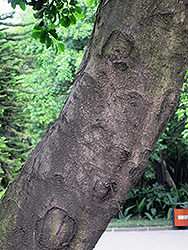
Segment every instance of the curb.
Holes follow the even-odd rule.
[[[171,226],[158,226],[154,227],[143,227],[127,228],[108,228],[107,227],[106,232],[132,232],[147,231],[158,231],[173,230],[173,227]]]

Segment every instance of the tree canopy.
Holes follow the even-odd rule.
[[[37,1],[33,0],[29,1],[25,0],[10,0],[12,8],[15,8],[18,4],[22,10],[25,11],[27,5],[32,7],[35,12],[34,17],[37,21],[33,29],[32,37],[38,39],[41,43],[46,45],[46,48],[52,47],[54,51],[58,52],[64,52],[65,45],[62,41],[62,34],[57,31],[57,26],[59,25],[62,27],[66,28],[72,25],[76,25],[78,19],[84,19],[83,3],[82,1],[72,0],[39,0]],[[98,4],[98,0],[87,0],[89,6],[96,5]]]
[[[23,61],[21,56],[15,44],[10,43],[9,40],[14,40],[14,34],[6,34],[7,28],[0,28],[0,62],[1,66],[0,73],[0,138],[0,164],[1,168],[0,173],[0,188],[6,187],[9,182],[16,176],[17,172],[20,168],[22,163],[26,161],[30,147],[30,142],[29,137],[25,136],[25,131],[28,129],[29,125],[26,112],[24,110],[22,96],[22,89],[23,85],[18,79],[23,72]]]
[[[74,77],[82,58],[84,50],[88,42],[94,20],[95,12],[95,8],[88,8],[84,3],[79,1],[70,4],[70,6],[81,6],[84,19],[77,20],[77,24],[70,27],[63,28],[58,24],[59,16],[58,11],[54,12],[57,16],[57,20],[54,22],[56,31],[61,38],[61,42],[65,46],[65,50],[63,54],[55,54],[52,47],[47,50],[30,36],[31,26],[24,26],[27,24],[34,23],[36,18],[31,10],[26,10],[20,18],[20,24],[26,22],[22,27],[16,26],[15,30],[7,33],[5,29],[1,31],[9,47],[15,46],[13,52],[19,54],[19,61],[19,65],[23,65],[24,60],[24,66],[20,72],[15,74],[17,83],[17,89],[22,90],[19,94],[19,98],[14,96],[20,100],[20,104],[16,103],[17,106],[24,103],[22,110],[22,117],[29,122],[26,130],[20,129],[20,131],[25,133],[25,138],[30,138],[28,142],[32,148],[44,135],[57,118],[70,92]],[[179,186],[179,183],[187,183],[187,147],[188,143],[187,114],[188,110],[187,93],[187,77],[185,77],[185,81],[180,99],[179,105],[169,123],[168,127],[155,147],[151,155],[148,167],[142,179],[142,183],[152,183],[156,181],[166,184],[166,177],[161,175],[162,172],[161,167],[164,160],[167,167],[167,171],[172,178],[175,185]],[[17,156],[11,157],[17,164],[8,168],[11,169],[9,177],[14,177],[16,172],[20,167],[26,158],[22,158],[21,154],[17,151]],[[2,151],[2,155],[5,155],[5,148],[7,147],[8,137],[4,136],[1,143]],[[2,170],[3,183],[6,175]],[[44,2],[43,7],[47,8],[48,2]],[[34,13],[39,11],[33,5]],[[69,3],[65,1],[63,8]],[[12,13],[5,17],[13,17]],[[94,3],[90,0],[89,7]],[[46,18],[44,11],[42,18]],[[30,5],[30,3],[25,2],[26,5]],[[37,19],[37,26],[40,21]],[[59,5],[54,8],[59,9]],[[16,4],[21,3],[17,0]],[[5,133],[3,129],[2,136]],[[13,8],[15,3],[12,2]],[[56,0],[52,4],[56,4]],[[2,108],[0,112],[4,112]],[[24,148],[24,144],[20,145]]]
[[[180,137],[182,145],[187,143],[182,130],[186,129],[186,117],[177,125],[179,109],[170,122],[169,121],[177,105],[186,70],[188,49],[187,44],[188,37],[187,28],[187,6],[184,2],[173,0],[154,1],[150,0],[121,1],[112,0],[100,2],[93,30],[82,60],[75,77],[71,92],[57,119],[39,142],[29,157],[7,189],[0,203],[1,228],[0,233],[0,245],[3,250],[22,249],[87,249],[93,249],[97,241],[107,226],[109,222],[123,205],[131,190],[138,182],[143,174],[154,146],[158,142],[153,155],[155,159],[151,159],[149,175],[156,165],[161,165],[163,177],[169,185],[177,185],[172,178],[172,173],[177,173],[172,162],[173,158],[168,161],[164,156],[167,152],[165,144],[172,145],[176,154],[174,158],[180,166],[180,147],[176,145]],[[48,114],[44,120],[41,99],[46,102],[45,107],[49,107],[48,99],[57,101],[61,94],[69,93],[69,78],[68,85],[64,84],[64,79],[67,75],[59,71],[64,58],[59,57],[61,64],[56,61],[56,55],[51,56],[47,52],[46,62],[42,56],[38,60],[32,59],[36,64],[35,70],[42,71],[35,77],[31,73],[29,78],[24,76],[24,94],[23,98],[26,102],[27,115],[40,118],[38,123],[32,128],[39,129],[39,137],[44,127],[43,121],[50,118]],[[34,33],[40,33],[38,38],[44,45],[48,39],[54,39],[51,33],[56,34],[55,22],[46,27],[40,23]],[[54,51],[65,50],[58,38],[52,41],[51,45],[55,44]],[[76,57],[67,57],[70,73],[74,75],[76,70],[72,63]],[[84,38],[74,53],[78,54],[84,43]],[[48,61],[50,65],[53,57],[52,72],[48,69]],[[30,108],[29,101],[34,101],[36,107]],[[140,211],[144,202],[136,203]],[[40,82],[45,82],[42,87],[37,84],[38,77]],[[49,77],[49,82],[44,78],[45,74]],[[50,95],[49,87],[55,94]],[[164,133],[166,127],[169,123],[168,130]],[[180,129],[180,136],[175,133]],[[25,62],[25,68],[30,66]],[[29,93],[33,88],[35,93]],[[163,138],[158,140],[163,133]]]
[[[88,43],[94,20],[95,12],[95,8],[89,8],[83,7],[85,17],[83,21],[78,21],[77,25],[66,29],[62,31],[58,26],[57,29],[65,44],[66,50],[62,53],[55,54],[52,49],[45,49],[46,46],[40,43],[31,37],[31,24],[33,25],[34,19],[32,10],[26,10],[19,18],[19,23],[7,22],[6,19],[15,17],[13,13],[2,15],[1,44],[1,63],[2,67],[1,76],[1,126],[0,130],[1,134],[1,146],[0,150],[1,158],[1,188],[5,188],[10,181],[14,178],[21,166],[26,160],[34,147],[42,138],[58,117],[71,89],[74,77],[83,56],[84,49]],[[10,72],[11,64],[13,67]],[[10,79],[7,81],[8,75]]]

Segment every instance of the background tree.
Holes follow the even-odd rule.
[[[177,108],[169,122],[165,132],[163,134],[156,145],[151,155],[148,167],[146,172],[143,176],[140,184],[143,185],[145,183],[151,184],[157,182],[160,184],[166,184],[170,187],[176,187],[180,188],[181,184],[185,184],[188,183],[188,175],[187,177],[188,169],[188,163],[187,152],[188,148],[187,125],[187,112],[188,108],[187,95],[187,76],[185,82],[183,86],[183,90],[180,96],[179,104]]]
[[[31,28],[29,24],[34,24],[33,12],[29,10],[23,15],[19,17],[19,23],[6,22],[7,18],[13,18],[13,13],[1,15],[1,26],[6,27],[14,27],[10,29],[3,28],[2,36],[4,42],[11,52],[8,55],[8,59],[15,63],[17,59],[17,69],[12,77],[16,83],[14,87],[16,90],[11,92],[12,98],[14,101],[14,106],[19,110],[22,117],[21,122],[25,124],[23,127],[20,123],[19,132],[19,136],[13,136],[10,143],[6,144],[4,135],[6,134],[5,127],[1,127],[2,131],[1,154],[4,155],[4,162],[5,160],[5,155],[8,157],[7,168],[2,167],[2,188],[6,187],[8,183],[16,174],[29,155],[27,152],[31,152],[31,150],[44,135],[57,118],[67,98],[71,88],[72,82],[82,58],[84,50],[87,44],[94,20],[95,8],[89,8],[83,7],[85,18],[83,22],[78,21],[76,26],[69,28],[62,33],[62,38],[66,44],[66,51],[62,54],[54,54],[54,50],[47,50],[31,37]],[[9,112],[4,113],[4,120],[11,118],[10,125],[15,122],[19,124],[18,116],[13,116],[12,104],[7,102],[7,108]],[[20,139],[21,150],[15,147],[16,153],[11,155],[8,153],[15,148],[11,145],[16,145]],[[1,88],[7,91],[11,89],[5,86],[2,81]],[[28,140],[25,149],[23,143],[26,139],[20,138],[21,135]],[[14,162],[14,164],[10,164],[10,157]],[[3,61],[2,67],[7,62]],[[21,156],[25,151],[25,157]],[[4,112],[3,107],[0,111]],[[3,52],[1,57],[4,57]]]
[[[0,33],[0,62],[1,66],[0,73],[0,136],[1,145],[0,143],[0,188],[5,188],[10,180],[15,177],[22,163],[26,160],[29,149],[29,140],[24,134],[28,127],[28,123],[26,114],[24,111],[24,105],[21,100],[21,96],[22,94],[21,89],[21,85],[16,77],[23,73],[22,72],[21,67],[22,63],[22,59],[20,59],[19,54],[17,50],[15,45],[8,41],[12,38],[14,41],[15,36],[11,36],[7,34],[7,28],[1,28]],[[5,15],[3,15],[3,19],[6,20]],[[7,19],[9,16],[7,14]]]
[[[26,44],[23,40],[19,44],[20,51],[27,56],[35,55],[37,59],[35,61],[35,69],[30,71],[30,73],[22,75],[22,81],[24,82],[25,90],[29,93],[25,97],[25,102],[28,103],[26,110],[30,115],[30,119],[33,121],[32,125],[28,131],[32,138],[32,143],[35,145],[44,136],[46,132],[58,117],[71,89],[74,77],[81,61],[84,51],[89,40],[89,36],[91,32],[94,20],[95,8],[90,8],[88,9],[83,7],[84,11],[85,19],[81,21],[78,20],[77,25],[63,30],[59,27],[56,28],[61,37],[62,40],[65,44],[65,49],[64,53],[55,54],[52,49],[46,49],[31,37]],[[26,18],[30,21],[32,17],[31,11]],[[27,32],[29,28],[25,27],[25,32]],[[26,20],[25,13],[22,19]],[[30,69],[29,64],[27,69]]]
[[[39,143],[28,160],[7,190],[1,202],[1,249],[8,249],[64,249],[92,249],[111,219],[125,200],[130,191],[140,178],[147,164],[151,151],[167,125],[177,103],[187,65],[187,14],[186,3],[174,1],[113,1],[101,2],[92,34],[83,59],[77,73],[71,93],[60,115],[43,139]],[[40,41],[45,32],[42,28],[40,32]]]

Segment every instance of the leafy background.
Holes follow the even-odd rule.
[[[55,20],[58,15],[61,6],[57,4],[56,9],[52,8],[49,13],[43,12],[42,16],[36,17],[39,10],[34,6],[19,14],[18,26],[13,20],[13,26],[0,24],[0,105],[0,195],[2,195],[9,182],[14,178],[22,165],[31,154],[32,150],[57,118],[71,90],[75,75],[81,61],[90,36],[95,18],[97,1],[90,0],[86,2],[80,0],[79,2],[75,1],[64,2],[62,12],[59,19]],[[170,219],[172,203],[180,201],[188,201],[187,189],[188,175],[188,100],[187,92],[188,88],[188,72],[187,72],[180,99],[179,104],[170,121],[166,130],[157,143],[152,153],[146,170],[140,181],[130,194],[122,210],[117,216],[119,219],[123,215],[127,220],[133,216],[144,217],[150,220],[163,217]],[[25,9],[24,1],[19,1],[21,9]],[[0,20],[8,21],[4,17],[9,14],[0,15]],[[15,6],[17,2],[13,0],[11,5]]]

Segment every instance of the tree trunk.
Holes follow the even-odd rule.
[[[169,188],[177,188],[175,183],[170,174],[167,168],[166,162],[163,155],[163,151],[161,149],[159,153],[160,155],[160,161],[156,161],[152,162],[152,166],[155,172],[155,176],[156,180],[159,185],[163,185],[167,184]],[[180,172],[181,174],[181,170],[180,168]]]
[[[57,120],[46,135],[38,144],[32,154],[15,179],[8,188],[2,200],[1,209],[0,248],[4,250],[53,249],[89,250],[93,248],[113,216],[117,213],[119,207],[124,203],[127,196],[142,175],[147,164],[149,156],[156,142],[164,130],[174,110],[178,100],[185,73],[188,53],[188,18],[187,1],[169,0],[104,0],[100,5],[91,38],[76,77],[72,91],[65,106]]]

